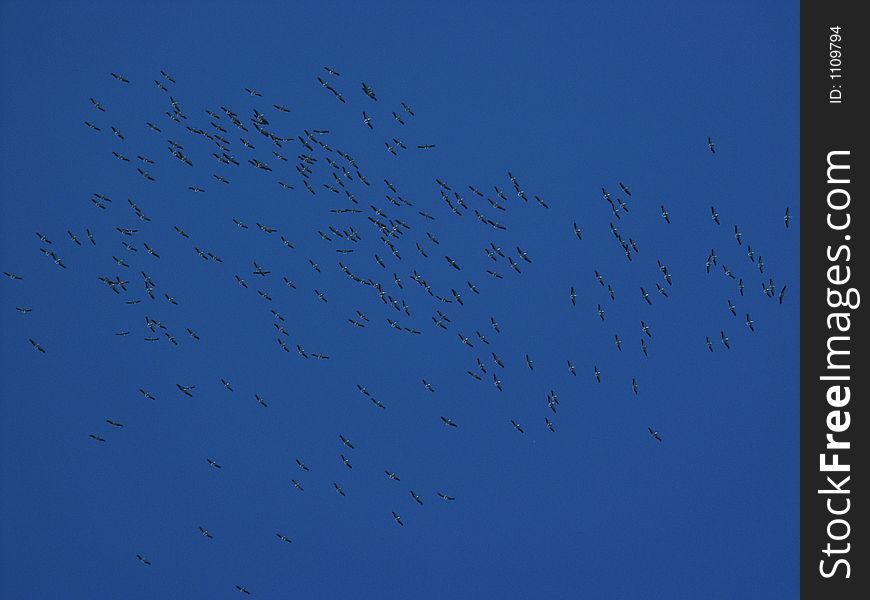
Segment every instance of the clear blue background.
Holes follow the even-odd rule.
[[[0,422],[0,595],[6,598],[233,598],[236,583],[265,598],[784,598],[798,595],[798,526],[798,3],[534,3],[5,3],[0,14],[2,48],[0,269],[22,274],[23,281],[0,280],[1,417]],[[247,122],[253,107],[267,114],[270,130],[289,136],[326,128],[325,142],[353,155],[372,187],[349,181],[364,214],[339,216],[327,210],[351,205],[321,186],[333,178],[320,148],[309,195],[292,165],[303,146],[285,143],[283,164]],[[168,97],[153,84],[162,68],[174,76],[170,89],[192,126],[211,130],[205,109],[233,108],[248,125],[255,151],[240,147],[238,130],[221,117],[240,167],[224,167],[210,156],[215,147],[167,119]],[[410,224],[395,260],[367,219],[370,204]],[[439,196],[436,176],[461,193],[468,205],[509,226],[502,232],[449,212]],[[608,229],[613,219],[600,187],[630,203],[617,225],[641,250],[630,264]],[[412,307],[410,319],[382,303],[373,289],[355,284],[337,269],[339,259]],[[280,351],[269,307],[286,316],[287,342],[332,357],[321,362]],[[345,256],[315,231],[354,226],[364,238]],[[460,290],[466,305],[436,303],[409,277],[415,269],[443,296]],[[145,314],[166,323],[180,343],[146,342]],[[520,262],[522,275],[487,259],[483,249],[491,240]],[[747,285],[744,298],[720,268],[704,272],[710,248]],[[503,213],[467,191],[470,183],[494,199],[493,184],[510,195]],[[656,293],[657,258],[668,265],[675,281],[667,300]],[[551,209],[517,199],[506,174],[509,170]],[[384,199],[386,176],[414,206],[397,208]],[[166,138],[182,143],[195,165],[187,168],[166,151]],[[68,269],[52,265],[34,231],[47,235]],[[760,282],[789,286],[782,306],[762,294]],[[130,279],[129,293],[115,296],[97,276]],[[135,173],[137,153],[153,158],[151,183]],[[402,100],[416,112],[402,127],[389,116]],[[648,359],[640,352],[641,318],[652,327]],[[764,276],[746,258],[746,242],[765,258]],[[383,146],[396,136],[411,148],[394,158]],[[482,382],[467,376],[478,356],[489,366]],[[348,101],[342,105],[315,80],[327,77]],[[418,337],[389,328],[387,317],[423,331]],[[155,280],[157,301],[144,295],[142,269]],[[388,407],[382,412],[355,389],[359,382]],[[372,319],[363,330],[347,323],[358,308]],[[114,199],[104,212],[88,201],[94,191]],[[616,289],[614,302],[593,278],[594,268]],[[452,318],[447,332],[430,321],[437,308]],[[276,169],[264,174],[245,163],[253,156]],[[224,264],[199,259],[194,246],[216,253]],[[132,198],[152,220],[138,221],[126,199]],[[263,280],[251,274],[254,259],[273,273]],[[557,415],[546,408],[550,389],[560,395]],[[175,383],[197,385],[192,399],[180,394]],[[375,88],[377,103],[361,94],[361,80]],[[115,226],[140,229],[131,240],[118,235]],[[463,265],[461,274],[445,264],[446,253]],[[517,244],[530,254],[532,265],[516,258]],[[490,380],[494,369],[505,384],[500,394]],[[363,109],[374,117],[373,132],[361,122]],[[744,232],[744,247],[733,240],[734,223]],[[662,444],[649,437],[647,425],[662,431]],[[786,205],[795,218],[790,229],[782,224]],[[717,207],[723,225],[711,223],[710,205]],[[652,307],[641,300],[639,286],[651,291]],[[503,370],[492,364],[493,349],[506,361]],[[457,332],[471,336],[475,348],[461,345]],[[441,414],[460,423],[457,429],[443,427]],[[720,329],[731,337],[730,352],[719,341]],[[757,322],[754,335],[745,325],[745,311]],[[157,249],[159,260],[144,253],[143,241]],[[280,230],[268,236],[254,222]]]

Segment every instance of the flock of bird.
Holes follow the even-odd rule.
[[[180,193],[207,194],[215,186],[230,186],[239,170],[251,168],[275,178],[275,192],[329,200],[310,207],[332,221],[312,233],[327,246],[297,245],[281,227],[232,219],[239,231],[252,230],[275,240],[276,252],[269,256],[219,256],[177,224],[152,222],[146,207],[129,198],[125,203],[100,192],[88,199],[96,211],[110,211],[118,224],[110,231],[36,232],[37,249],[51,261],[46,267],[76,270],[82,247],[96,247],[104,273],[97,280],[120,304],[149,306],[130,322],[144,322],[141,343],[181,346],[182,338],[198,343],[202,338],[191,325],[176,329],[152,315],[184,303],[149,274],[150,261],[182,261],[146,241],[158,229],[184,238],[196,260],[221,265],[227,287],[238,286],[269,315],[273,330],[262,351],[295,354],[301,360],[330,361],[332,352],[315,339],[292,339],[280,306],[292,307],[296,293],[307,293],[325,304],[332,299],[324,284],[303,292],[296,279],[283,274],[290,260],[318,274],[325,270],[342,273],[357,285],[357,297],[340,301],[346,305],[376,298],[376,311],[349,307],[345,320],[351,329],[382,328],[413,336],[449,335],[459,351],[477,354],[456,376],[490,383],[497,392],[510,394],[508,365],[518,363],[533,372],[537,362],[527,353],[498,345],[502,325],[496,318],[460,331],[457,317],[467,302],[493,288],[479,284],[479,278],[499,281],[535,267],[535,251],[486,240],[479,247],[449,247],[438,238],[457,218],[477,220],[482,234],[497,238],[512,227],[508,215],[521,210],[548,210],[548,201],[526,189],[512,171],[488,192],[473,185],[457,185],[435,176],[428,201],[414,199],[386,177],[370,177],[364,163],[340,149],[340,142],[328,129],[302,128],[291,133],[287,105],[263,100],[263,93],[251,87],[244,90],[250,103],[271,105],[266,113],[254,106],[237,111],[225,105],[199,113],[187,112],[176,92],[176,80],[164,70],[153,82],[165,98],[159,118],[133,123],[115,122],[112,106],[90,97],[91,115],[83,123],[92,134],[103,136],[120,168],[157,186],[165,163],[177,164],[191,183]],[[351,84],[335,69],[327,66],[315,80],[322,88],[325,101],[336,101],[336,110],[358,110],[360,127],[380,136],[376,145],[394,157],[439,151],[431,140],[404,141],[406,126],[418,117],[409,103],[386,99],[367,83]],[[722,299],[722,309],[738,319],[736,299],[750,293],[749,280],[755,276],[765,297],[784,303],[786,289],[768,274],[761,254],[745,240],[735,224],[733,245],[745,250],[745,269],[729,269],[713,247],[698,268],[733,281],[733,296]],[[612,215],[613,250],[632,263],[640,253],[638,241],[618,229],[638,201],[629,186],[620,180],[617,195],[601,187],[601,201]],[[617,290],[598,270],[590,269],[589,278],[604,290],[597,296],[584,293],[578,283],[564,285],[565,297],[553,301],[607,320],[606,302],[617,301]],[[679,293],[680,280],[660,257],[657,261],[660,280],[640,282],[619,293],[650,305]],[[123,130],[139,127],[165,145],[164,156],[149,156],[129,144]],[[555,434],[560,396],[552,388],[540,406],[540,426]],[[638,323],[634,342],[648,358],[653,336],[653,312]],[[443,488],[423,493],[408,488],[401,493],[414,504],[423,505],[429,496],[450,503],[457,499]],[[310,466],[300,457],[294,459],[297,474],[287,484],[298,493],[309,489]],[[600,384],[604,375],[597,364],[576,365],[566,357],[568,377],[588,376]],[[733,342],[723,325],[708,333],[701,351],[716,352],[716,329],[723,350],[731,350]],[[386,411],[390,402],[359,383],[356,390],[378,411]],[[338,433],[343,450],[334,458],[352,470],[353,441]],[[461,415],[433,414],[448,431],[462,426]],[[172,382],[178,393],[193,398],[201,389],[191,382]],[[467,267],[468,256],[483,252],[490,263],[487,269]],[[670,226],[672,214],[660,203],[661,222],[643,224],[645,228]],[[213,384],[233,394],[235,386],[220,373],[213,373]],[[582,227],[576,222],[559,226],[583,244]],[[506,414],[503,423],[523,435],[529,426]],[[406,524],[398,504],[385,515],[403,528]],[[30,337],[29,343],[39,354],[59,350]],[[757,321],[746,311],[740,326],[754,334]],[[642,433],[658,444],[666,437],[651,425]],[[98,445],[110,443],[110,433],[90,433],[88,438]],[[3,272],[16,285],[26,285],[27,273]],[[722,214],[711,205],[710,227],[722,226]],[[215,470],[224,468],[217,458],[204,455],[202,464]],[[139,84],[118,73],[110,73],[119,86]],[[436,395],[439,383],[422,378],[423,389]],[[350,496],[337,477],[331,484],[336,495]],[[107,417],[108,431],[121,431],[125,424]],[[159,395],[142,387],[138,390],[144,400],[154,401]],[[402,482],[400,474],[386,468],[383,473],[391,481]],[[153,564],[145,555],[131,551],[144,567]],[[633,376],[628,387],[637,396],[641,385]],[[253,394],[260,408],[270,407],[266,397]],[[624,340],[614,333],[615,350],[622,353]],[[113,332],[117,336],[135,336],[132,327]],[[200,525],[199,534],[212,541],[214,534]],[[290,536],[275,532],[278,542],[293,543]],[[34,310],[25,303],[16,309],[27,315]],[[247,264],[247,270],[232,270],[228,264]],[[709,153],[716,154],[714,141],[707,137]],[[251,594],[247,586],[236,584],[239,593]],[[783,225],[788,229],[791,218],[786,208]],[[276,301],[279,288],[290,292]],[[294,254],[276,254],[282,247]]]

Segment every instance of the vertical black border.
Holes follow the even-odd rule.
[[[804,1],[800,11],[800,162],[801,308],[800,315],[801,337],[800,563],[801,593],[806,598],[846,599],[867,597],[869,566],[866,546],[870,541],[863,528],[867,497],[857,490],[869,488],[860,455],[870,453],[864,443],[868,430],[863,405],[867,400],[866,380],[869,362],[861,347],[870,343],[866,333],[865,306],[832,308],[828,301],[828,289],[844,292],[849,288],[865,291],[864,276],[870,260],[864,238],[870,234],[866,205],[866,154],[862,146],[870,103],[864,89],[870,64],[865,55],[868,23],[858,18],[860,3]],[[851,442],[849,450],[826,449],[829,411],[849,411],[850,424],[847,430],[834,434],[835,440]],[[839,363],[849,363],[851,369],[828,370],[828,337],[833,335],[850,336],[848,342],[836,342],[839,348],[851,350],[849,355],[836,357]],[[842,37],[841,78],[832,78],[829,41],[835,26]],[[828,152],[850,151],[835,160],[851,165],[848,176],[844,170],[832,173],[834,178],[849,179],[849,184],[828,184]],[[850,402],[838,409],[829,405],[826,395],[830,385],[849,385]],[[838,188],[848,191],[851,203],[843,211],[828,208],[828,192]],[[839,462],[851,466],[848,472],[821,472],[819,456],[837,454]],[[849,536],[841,541],[829,539],[828,524],[839,517],[849,522]],[[828,330],[829,313],[850,312],[850,332]],[[828,268],[838,264],[843,279],[847,264],[850,269],[850,280],[837,286],[829,282]],[[845,558],[851,567],[848,579],[842,563],[828,579],[820,574],[820,560],[829,574],[838,558]],[[818,491],[831,488],[828,476],[838,485],[847,476],[851,477],[841,488],[850,490],[848,494],[823,494]],[[844,222],[847,211],[851,222],[848,228],[838,232],[827,225],[829,212],[835,224]],[[828,542],[835,549],[850,544],[848,553],[824,555]],[[849,375],[850,381],[821,381],[822,375]],[[840,516],[830,514],[826,502],[831,499],[833,510],[843,510],[849,498],[849,511]],[[849,246],[850,261],[843,250],[835,261],[829,260],[828,249],[836,257],[840,245]],[[831,527],[835,537],[844,534],[847,526],[838,522]],[[831,90],[842,91],[841,103],[831,103]],[[837,192],[833,202],[843,202],[845,195]]]

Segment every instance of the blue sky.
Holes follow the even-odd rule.
[[[9,598],[233,598],[240,584],[257,597],[590,598],[760,598],[796,596],[798,588],[799,129],[797,3],[547,3],[405,3],[301,5],[278,3],[9,3],[2,7],[2,203],[0,267],[24,279],[0,279],[1,378],[0,461],[0,590]],[[267,115],[269,131],[290,138],[318,129],[322,143],[351,155],[370,186],[336,153],[288,140],[279,149],[250,125],[253,108]],[[210,120],[222,126],[238,166],[216,162],[214,141],[192,134],[183,125],[217,133]],[[371,205],[410,227],[393,239],[401,260],[380,239]],[[382,302],[374,286],[357,284],[340,271],[339,260],[410,308],[410,317]],[[146,316],[163,323],[179,343],[147,342]],[[459,291],[465,304],[438,302],[411,278],[416,270],[442,296]],[[455,216],[441,199],[437,177],[470,207]],[[299,154],[313,155],[310,195],[295,167]],[[330,228],[359,231],[361,241],[320,238]],[[194,166],[184,165],[167,151],[167,139],[183,145]],[[608,224],[638,245],[629,262]],[[334,171],[360,203],[329,191]],[[782,304],[761,292],[770,277],[786,294]],[[127,291],[115,295],[99,276],[129,280]],[[616,220],[600,188],[628,205]],[[181,126],[168,118],[171,94],[187,119]],[[390,204],[385,177],[412,206]],[[237,112],[249,133],[234,128],[221,106]],[[468,190],[471,184],[506,208],[500,211]],[[89,200],[96,191],[113,199],[102,211]],[[141,270],[154,280],[156,300],[146,296]],[[409,147],[392,156],[384,146],[394,137]],[[474,209],[508,228],[498,230],[475,219]],[[747,245],[764,258],[764,274],[747,257]],[[446,332],[432,322],[437,309],[450,317]],[[492,242],[506,254],[493,262],[483,250]],[[530,202],[518,198],[507,172],[517,177]],[[595,279],[595,269],[615,289],[615,301]],[[359,383],[387,407],[381,410],[357,390]],[[665,283],[655,261],[667,264],[674,286]],[[722,264],[747,284],[743,297]],[[250,167],[251,157],[269,163],[270,174]],[[297,344],[330,360],[303,359]],[[223,262],[199,258],[194,247],[217,254]],[[68,268],[62,269],[39,249],[54,251]],[[346,103],[316,83],[328,79]],[[555,414],[546,403],[551,389],[559,395]],[[361,81],[375,89],[377,102],[363,95]],[[421,332],[396,331],[387,318]],[[720,264],[704,269],[712,248]],[[272,273],[254,276],[253,260]],[[128,198],[151,220],[137,219]],[[196,386],[190,399],[175,384]]]

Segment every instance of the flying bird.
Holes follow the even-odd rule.
[[[189,397],[193,397],[193,394],[190,392],[196,387],[192,385],[186,385],[176,384],[176,387],[183,393]]]
[[[371,87],[369,87],[365,82],[361,83],[362,89],[366,96],[367,96],[376,102],[377,98],[374,92]]]

